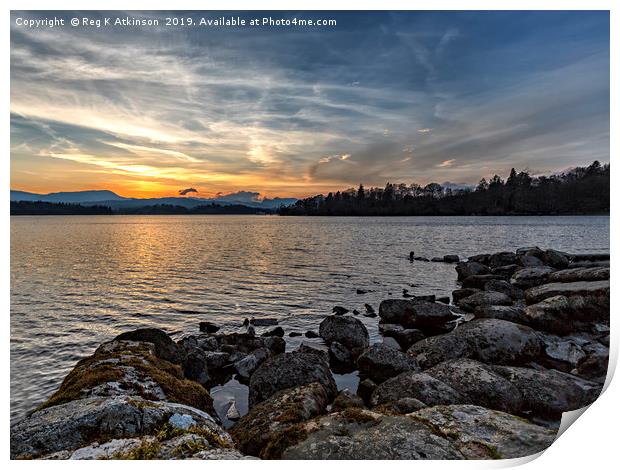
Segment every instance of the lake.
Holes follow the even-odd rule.
[[[33,216],[11,217],[11,421],[18,419],[53,393],[76,361],[91,354],[98,345],[124,331],[147,326],[162,328],[178,337],[183,333],[197,333],[199,321],[208,320],[220,325],[225,333],[240,330],[244,317],[276,317],[286,332],[287,349],[293,349],[308,338],[288,338],[288,332],[318,331],[318,324],[337,305],[362,311],[366,302],[377,308],[381,299],[402,297],[403,288],[414,294],[449,295],[457,286],[454,265],[440,263],[408,262],[409,251],[428,258],[457,253],[461,258],[478,253],[510,250],[533,245],[573,252],[609,252],[609,216],[541,217],[414,217],[372,218],[245,216],[162,216]],[[233,383],[213,390],[218,412],[231,396],[243,394],[243,386]],[[377,319],[360,316],[374,340],[378,340]],[[346,385],[355,378],[338,377],[339,385]],[[367,294],[357,295],[356,289],[368,290]]]

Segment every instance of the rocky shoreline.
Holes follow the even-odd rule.
[[[608,254],[569,254],[530,246],[513,252],[474,255],[462,262],[452,254],[431,261],[454,263],[460,286],[449,299],[403,294],[404,298],[383,300],[376,311],[370,304],[363,315],[377,318],[383,342],[370,344],[367,328],[356,316],[362,313],[337,306],[307,338],[322,337],[323,345],[303,343],[297,350],[286,352],[285,331],[270,319],[247,320],[241,333],[220,333],[217,325],[202,321],[199,334],[188,334],[176,342],[161,329],[147,328],[124,333],[101,345],[92,356],[78,362],[55,393],[27,417],[11,427],[11,458],[18,459],[490,459],[522,457],[540,452],[553,443],[562,412],[582,408],[597,399],[605,380],[609,353],[610,270]],[[235,424],[226,430],[214,408],[208,388],[232,377],[249,387],[249,412],[243,416],[232,402],[225,418]],[[359,371],[360,381],[357,390],[338,390],[333,374]],[[410,262],[428,262],[410,253]]]

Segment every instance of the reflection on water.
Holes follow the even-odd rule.
[[[407,256],[412,249],[420,256],[465,255],[536,245],[574,252],[609,252],[609,217],[481,217],[353,218],[290,218],[264,216],[54,216],[50,217],[11,217],[11,418],[22,416],[54,391],[77,360],[92,353],[98,344],[126,330],[143,326],[156,326],[171,332],[197,332],[198,321],[209,320],[223,326],[223,331],[235,331],[245,317],[277,317],[286,332],[316,330],[320,321],[336,304],[364,311],[364,302],[376,307],[383,298],[400,296],[404,287],[414,294],[448,295],[456,287],[454,266],[441,263],[409,263]],[[378,337],[377,320],[360,316],[370,330],[371,340]],[[303,337],[287,338],[289,351],[308,339]],[[368,294],[356,295],[356,288],[368,290]]]

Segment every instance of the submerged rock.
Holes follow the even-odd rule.
[[[337,389],[335,382],[328,365],[319,354],[299,352],[291,352],[277,355],[264,362],[251,376],[249,387],[249,404],[250,408],[267,399],[279,391],[285,389],[317,382],[322,384],[330,398],[335,398]]]

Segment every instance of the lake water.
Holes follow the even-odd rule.
[[[221,325],[224,332],[238,331],[245,317],[277,317],[285,331],[288,350],[309,339],[287,337],[290,331],[318,330],[318,325],[335,304],[362,311],[365,302],[376,307],[385,297],[401,298],[404,287],[414,294],[449,295],[457,286],[454,264],[409,262],[409,251],[429,258],[453,253],[463,257],[479,253],[509,250],[533,245],[573,252],[609,252],[609,216],[539,217],[288,218],[273,216],[163,216],[71,216],[11,217],[11,420],[18,419],[53,393],[76,361],[91,354],[100,343],[136,327],[154,326],[178,334],[198,332],[198,321],[209,320]],[[244,388],[238,385],[214,390],[218,407]],[[378,340],[377,319],[361,317],[374,340]],[[356,294],[357,288],[371,291],[365,295]],[[339,377],[340,384],[355,378]]]

